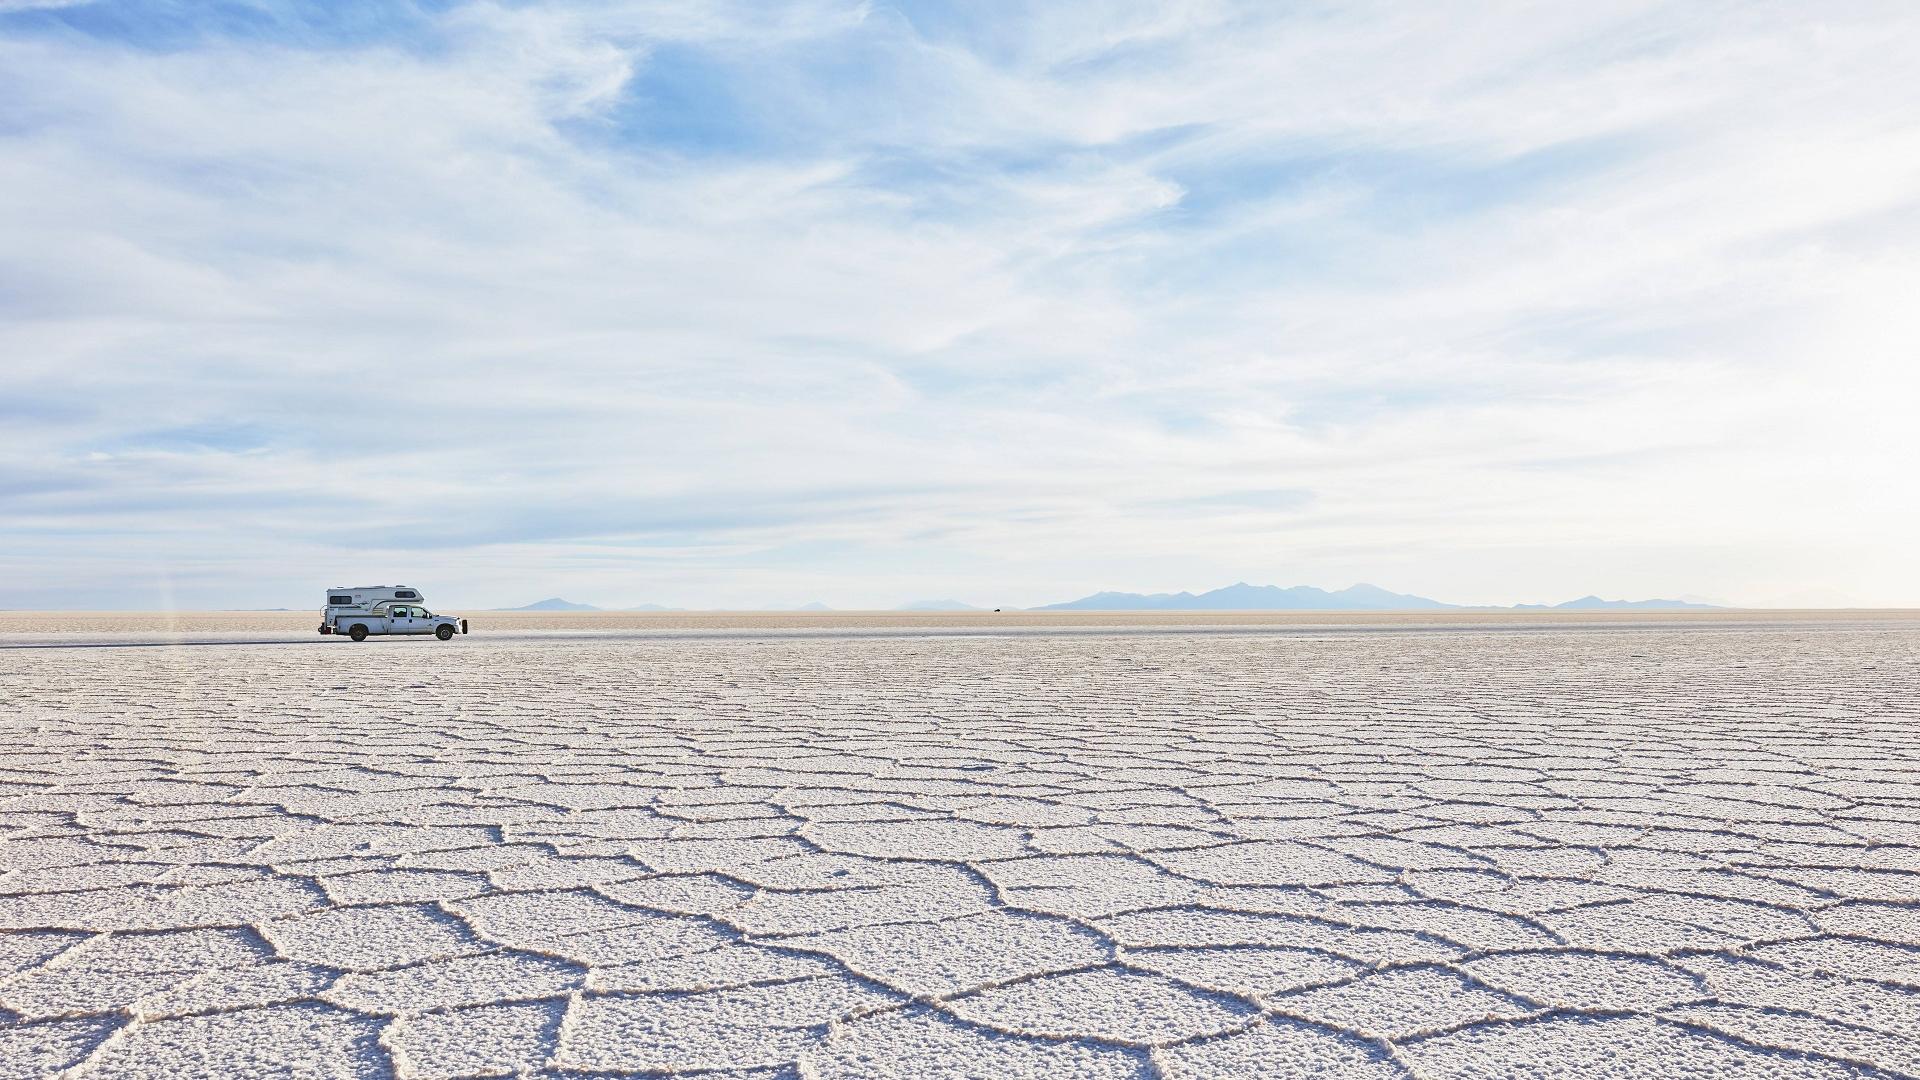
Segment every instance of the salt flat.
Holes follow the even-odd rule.
[[[243,1076],[1372,1077],[1920,1077],[1920,621],[1909,615],[1727,613],[1685,618],[1126,617],[524,620],[475,615],[476,633],[452,642],[319,640],[310,614],[128,618],[13,615],[0,627],[0,1076]]]

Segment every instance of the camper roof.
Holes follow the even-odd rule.
[[[424,594],[415,587],[400,585],[389,586],[378,585],[372,586],[337,587],[327,590],[328,606],[368,604],[385,600],[397,600],[419,602],[424,601]],[[347,598],[342,602],[341,597]]]

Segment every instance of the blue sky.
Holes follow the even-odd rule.
[[[493,606],[557,594],[607,605],[887,607],[932,596],[1019,607],[1107,589],[1204,589],[1237,580],[1337,587],[1360,581],[1467,603],[1689,594],[1760,605],[1920,604],[1919,426],[1920,110],[1905,59],[1920,52],[1920,11],[1905,3],[1484,4],[48,3],[0,0],[0,607],[307,606],[326,585],[407,579],[448,605]]]

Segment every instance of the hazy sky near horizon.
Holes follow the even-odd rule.
[[[935,596],[1018,607],[1104,590],[1200,590],[1240,580],[1337,588],[1360,580],[1463,604],[1688,594],[1748,605],[1920,605],[1920,93],[1920,7],[1910,3],[729,3],[0,3],[0,607],[309,606],[327,585],[406,580],[448,607],[516,604],[555,594],[603,605],[882,607]]]

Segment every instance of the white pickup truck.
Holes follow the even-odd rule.
[[[345,635],[357,643],[372,635],[433,635],[444,642],[457,633],[468,633],[467,620],[453,616],[435,615],[423,606],[424,597],[419,590],[405,586],[341,587],[329,590],[318,633],[324,635]]]

